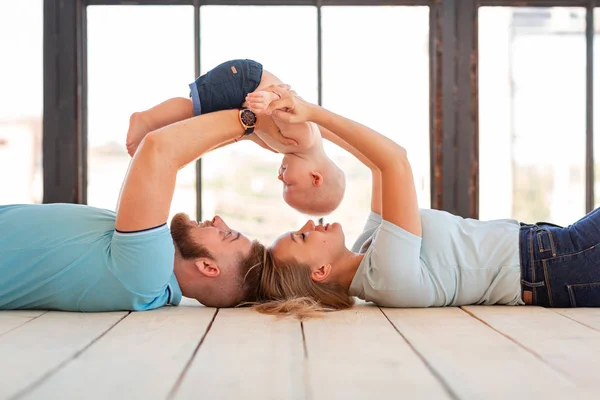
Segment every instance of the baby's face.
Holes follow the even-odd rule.
[[[294,156],[293,159],[288,160],[284,159],[279,169],[278,178],[283,184],[283,191],[286,192],[301,191],[309,189],[313,186],[314,173],[310,167],[309,163],[302,159]]]

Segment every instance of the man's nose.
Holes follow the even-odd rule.
[[[214,227],[220,228],[224,226],[225,225],[224,222],[221,217],[217,216],[215,216],[210,224]]]

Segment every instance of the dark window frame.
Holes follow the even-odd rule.
[[[44,5],[44,96],[43,149],[44,203],[64,202],[85,204],[87,200],[87,82],[86,53],[86,10],[88,5],[189,5],[194,7],[195,23],[195,71],[197,76],[201,69],[200,46],[200,16],[202,5],[300,5],[317,7],[318,67],[318,98],[320,104],[322,96],[321,6],[379,6],[383,5],[430,6],[430,107],[431,207],[451,212],[464,217],[478,218],[479,210],[478,85],[478,8],[484,6],[523,7],[586,7],[586,85],[586,212],[592,211],[594,204],[593,130],[593,71],[594,7],[600,7],[600,0],[252,0],[248,1],[236,0],[45,0]],[[202,165],[200,160],[196,163],[197,203],[197,216],[202,217]]]

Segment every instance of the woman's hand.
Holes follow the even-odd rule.
[[[271,102],[265,113],[275,119],[278,119],[287,123],[300,123],[312,121],[313,112],[316,106],[306,101],[297,95],[295,91],[291,90],[289,85],[272,85],[264,90],[274,92],[282,98]]]

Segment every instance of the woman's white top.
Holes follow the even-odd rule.
[[[459,217],[444,211],[429,209],[421,209],[422,239],[385,220],[375,213],[370,214],[363,232],[357,240],[352,249],[355,253],[365,253],[350,287],[350,294],[385,307],[430,307],[487,304],[522,305],[520,278],[519,237],[520,225],[518,221],[511,219],[484,221]]]

